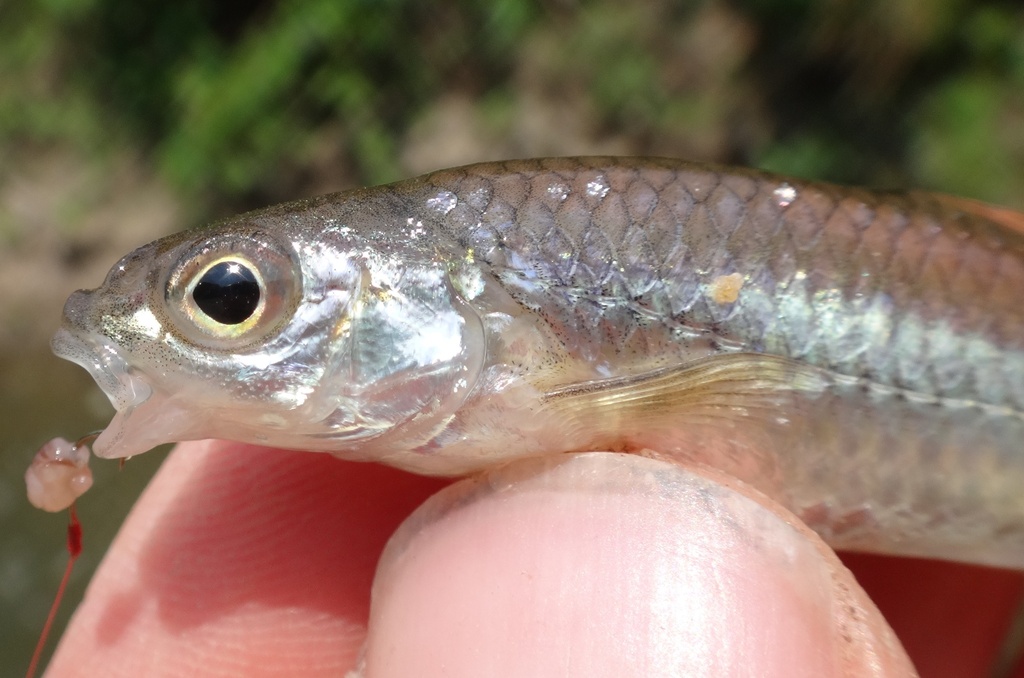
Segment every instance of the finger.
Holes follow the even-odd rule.
[[[51,663],[47,676],[204,676],[340,675],[352,667],[365,635],[371,581],[379,553],[399,522],[444,483],[371,464],[346,463],[322,454],[282,451],[214,441],[181,444],[169,457],[132,512],[98,570]]]
[[[452,486],[433,498],[403,525],[385,551],[375,584],[364,676],[616,676],[687,675],[838,676],[913,675],[913,670],[888,626],[836,557],[820,540],[781,509],[763,504],[764,497],[720,477],[712,480],[679,467],[631,455],[588,454],[525,462]]]
[[[859,554],[843,554],[843,559],[892,626],[922,676],[1016,676],[1024,678],[1024,667],[1019,666],[1019,629],[1014,636],[1012,627],[1024,596],[1024,576],[1021,572],[946,562]]]

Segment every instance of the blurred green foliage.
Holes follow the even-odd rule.
[[[397,179],[395,136],[425,102],[466,70],[464,59],[472,59],[474,75],[497,80],[515,53],[513,46],[537,10],[533,3],[505,0],[489,3],[460,2],[438,7],[409,1],[335,0],[247,3],[194,0],[140,4],[103,1],[50,0],[36,4],[20,3],[3,8],[0,37],[0,144],[23,141],[71,143],[95,153],[111,145],[130,144],[152,155],[165,175],[184,190],[236,195],[260,190],[281,174],[296,173],[325,129],[341,129],[348,157],[363,181]]]
[[[27,142],[70,144],[95,155],[116,145],[139,149],[187,197],[246,202],[289,197],[324,148],[352,183],[388,181],[403,174],[397,158],[408,127],[431,105],[452,91],[470,97],[509,130],[515,122],[494,112],[496,101],[511,106],[530,87],[557,101],[584,100],[592,110],[594,135],[621,135],[635,152],[686,155],[850,182],[928,186],[1022,206],[1024,158],[1024,8],[1013,0],[754,0],[624,3],[607,0],[510,0],[427,3],[410,0],[288,0],[247,3],[188,0],[124,3],[107,0],[6,1],[0,10],[0,150]]]

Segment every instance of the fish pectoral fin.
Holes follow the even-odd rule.
[[[776,428],[801,411],[800,401],[819,395],[833,383],[832,375],[824,370],[781,357],[762,354],[738,353],[717,355],[685,365],[624,377],[574,384],[547,392],[543,398],[545,406],[573,425],[588,443],[615,440],[640,444],[653,433],[686,429],[695,432],[709,426],[720,435],[723,428]]]

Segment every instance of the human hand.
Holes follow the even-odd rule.
[[[326,455],[263,449],[232,443],[183,443],[168,459],[132,513],[96,575],[46,675],[201,676],[341,675],[355,667],[365,642],[365,676],[672,675],[914,675],[911,666],[881,615],[835,556],[813,533],[753,491],[705,469],[700,474],[658,461],[621,455],[591,454],[528,461],[452,485],[374,465],[341,462]],[[434,494],[397,532],[373,577],[380,550],[402,520]]]

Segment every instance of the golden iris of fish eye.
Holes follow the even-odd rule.
[[[257,326],[266,308],[266,286],[259,267],[249,260],[234,254],[217,258],[209,262],[195,274],[186,287],[184,297],[184,308],[186,317],[198,328],[215,337],[229,339],[241,337]],[[194,301],[193,292],[208,271],[221,263],[228,263],[235,270],[240,267],[248,268],[253,274],[259,287],[259,301],[253,312],[245,321],[235,324],[220,323],[205,313]]]

